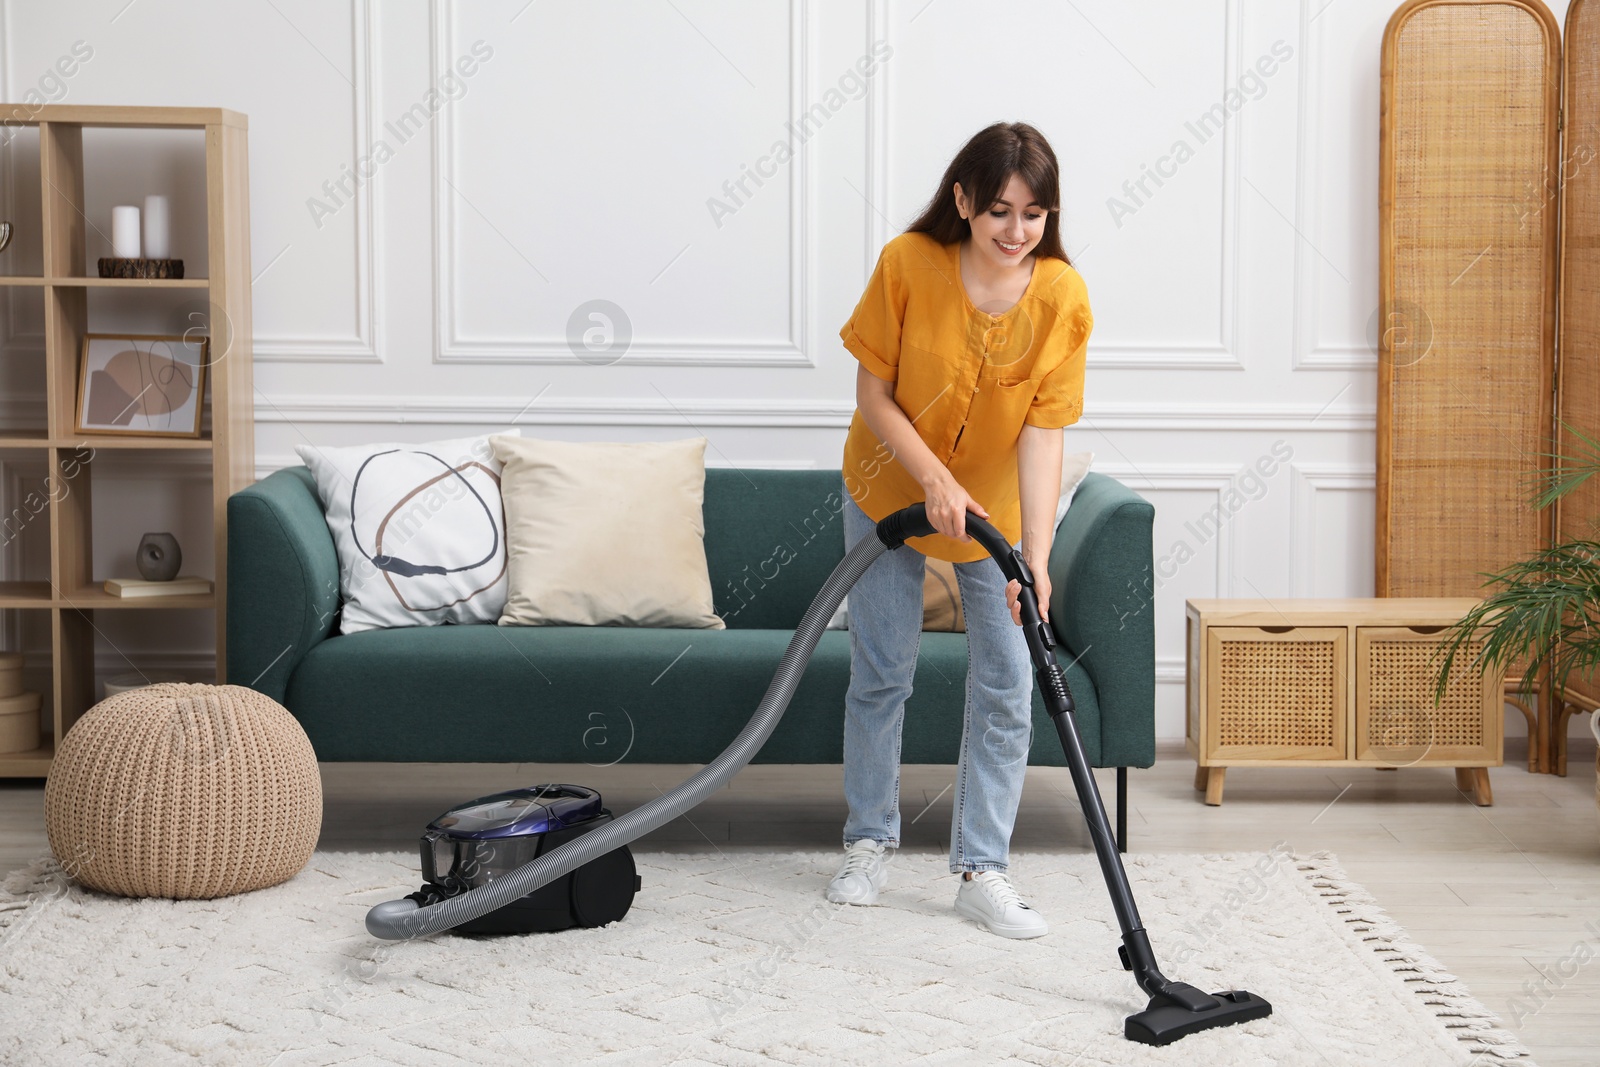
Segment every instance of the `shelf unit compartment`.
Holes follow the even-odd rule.
[[[28,751],[0,752],[0,775],[43,775],[54,750],[55,726],[51,612],[47,609],[27,608],[0,611],[0,650],[23,653],[22,685],[24,690],[38,692],[41,699],[39,715],[40,747]]]
[[[200,438],[208,440],[212,437],[213,390],[212,385],[219,354],[230,350],[235,336],[235,325],[227,311],[212,301],[207,290],[188,287],[142,288],[90,286],[81,290],[86,299],[85,333],[99,335],[155,335],[195,339],[203,337],[209,340],[202,386]],[[75,362],[81,376],[81,338],[80,334],[79,357]],[[128,440],[155,440],[129,435]]]
[[[1498,728],[1503,704],[1503,682],[1494,672],[1480,673],[1470,665],[1482,650],[1489,631],[1483,628],[1456,651],[1441,702],[1435,706],[1434,695],[1441,661],[1434,657],[1449,633],[1444,626],[1356,626],[1356,697],[1354,713],[1354,757],[1359,760],[1403,766],[1422,761],[1450,763],[1457,766],[1498,765],[1502,761],[1503,731]]]
[[[94,704],[94,641],[95,631],[92,613],[75,608],[52,608],[52,637],[55,650],[54,663],[54,684],[57,695],[55,712],[58,737],[65,737],[72,727]]]
[[[108,610],[102,602],[91,608],[72,611],[88,620],[92,629],[93,670],[91,703],[103,699],[103,684],[117,675],[141,674],[154,681],[170,673],[190,682],[210,683],[213,673],[209,655],[186,651],[204,647],[210,638],[213,609],[209,606],[185,606],[176,602],[193,600],[188,597],[164,597],[115,602],[124,606]]]
[[[51,534],[54,482],[51,478],[49,450],[44,448],[0,447],[0,609],[47,608],[52,605]]]
[[[1348,631],[1345,627],[1211,626],[1206,629],[1208,671],[1205,680],[1205,749],[1210,760],[1337,760],[1347,758]]]
[[[57,357],[49,360],[48,389],[49,424],[51,436],[59,440],[75,436],[79,360],[87,325],[87,295],[84,289],[51,286],[45,288],[45,338],[47,351]]]
[[[80,449],[50,448],[51,471],[57,480],[51,496],[52,582],[58,600],[90,583],[92,572],[92,531],[93,527],[91,466],[93,453]]]
[[[40,133],[35,124],[0,123],[0,218],[13,223],[11,242],[0,255],[0,284],[37,282],[43,274],[43,255],[39,155]]]
[[[98,280],[98,259],[113,256],[111,217],[112,207],[125,204],[140,207],[142,239],[144,196],[154,193],[167,196],[170,216],[170,246],[167,258],[183,260],[185,281],[206,280],[209,261],[207,175],[207,136],[205,128],[157,129],[83,123],[80,128],[84,180],[79,201],[89,222],[83,235],[82,264],[78,269],[58,273],[87,276]]]
[[[45,290],[43,286],[8,286],[0,287],[0,396],[6,400],[0,408],[0,439],[37,440],[41,448],[48,430],[46,399],[48,395],[48,370],[44,334]]]
[[[52,570],[52,606],[71,609],[210,608],[216,605],[215,593],[156,598],[121,598],[104,590],[107,577],[139,578],[136,555],[139,542],[145,531],[172,532],[183,553],[180,573],[207,576],[216,585],[214,513],[210,505],[213,479],[209,452],[190,448],[124,448],[117,442],[49,449],[56,476],[51,504]],[[121,541],[111,544],[104,530],[97,536],[95,514],[115,515],[120,519]]]

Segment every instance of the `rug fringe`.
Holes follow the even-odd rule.
[[[1361,940],[1381,958],[1474,1054],[1509,1061],[1531,1058],[1531,1052],[1502,1023],[1499,1016],[1487,1008],[1468,991],[1461,979],[1424,951],[1397,922],[1388,916],[1371,894],[1348,876],[1331,852],[1319,851],[1294,857],[1297,869],[1308,877],[1314,890],[1363,936]]]
[[[35,859],[26,867],[13,871],[0,880],[0,935],[17,924],[27,915],[30,908],[48,895],[59,893],[70,881],[55,856],[48,854]]]

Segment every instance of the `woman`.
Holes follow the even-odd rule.
[[[953,562],[966,621],[969,653],[964,724],[951,828],[950,871],[961,875],[955,910],[1003,937],[1032,937],[1047,933],[1047,923],[1023,900],[1009,877],[1009,841],[1022,788],[1032,734],[1033,671],[1020,623],[1019,587],[964,529],[968,510],[991,522],[1021,552],[1033,574],[1042,614],[1047,618],[1050,588],[1047,564],[1059,494],[1063,428],[1081,415],[1087,339],[1094,326],[1084,283],[1059,244],[1058,163],[1047,141],[1030,124],[994,124],[975,135],[952,160],[922,216],[886,245],[841,339],[858,362],[857,403],[844,450],[846,545],[872,534],[877,520],[921,500],[938,534],[910,539],[872,564],[850,592],[852,667],[844,736],[845,860],[825,891],[829,901],[874,904],[900,833],[899,768],[901,727],[920,646],[926,557]]]

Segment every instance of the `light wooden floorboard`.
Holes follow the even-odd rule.
[[[1532,1048],[1541,1067],[1593,1067],[1600,1028],[1600,813],[1595,809],[1594,744],[1573,741],[1568,778],[1528,775],[1519,742],[1507,741],[1506,766],[1491,770],[1495,806],[1479,809],[1455,790],[1452,771],[1424,767],[1395,771],[1276,768],[1230,770],[1222,806],[1206,807],[1192,786],[1194,768],[1179,744],[1162,744],[1155,768],[1130,771],[1129,841],[1134,852],[1252,852],[1283,842],[1299,853],[1328,850],[1426,950],[1455,973]],[[325,810],[320,849],[414,851],[420,830],[432,817],[471,797],[545,781],[579,782],[600,789],[608,807],[620,814],[651,800],[698,770],[698,766],[499,764],[322,764]],[[697,808],[643,838],[639,848],[729,853],[752,848],[839,849],[845,809],[839,766],[754,765]],[[1030,768],[1011,843],[1022,889],[1028,852],[1089,849],[1070,776],[1062,768]],[[906,765],[901,772],[902,848],[941,855],[947,853],[955,768]],[[47,850],[41,780],[0,780],[0,870],[10,871]],[[1109,806],[1114,799],[1114,772],[1095,774]]]

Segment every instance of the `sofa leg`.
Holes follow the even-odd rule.
[[[1117,766],[1116,840],[1119,853],[1126,853],[1127,849],[1127,767]]]

